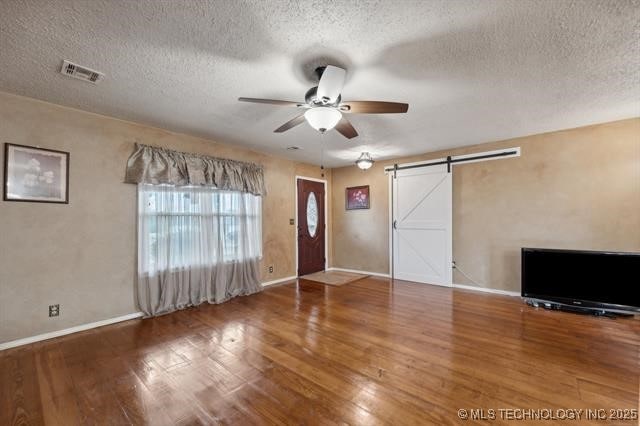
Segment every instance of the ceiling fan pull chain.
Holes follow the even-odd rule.
[[[325,133],[321,133],[321,177],[324,177],[324,139]]]

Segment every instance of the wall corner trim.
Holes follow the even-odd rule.
[[[293,275],[295,276],[291,276],[278,279],[261,283],[262,287],[266,287],[282,283],[289,281],[297,280],[297,276]]]
[[[145,313],[139,312],[133,313],[117,317],[80,325],[33,336],[2,343],[0,343],[0,351],[49,339],[91,329],[129,320],[143,317]]]
[[[458,284],[453,283],[453,288],[455,288],[480,292],[503,295],[514,297],[519,297],[521,296],[520,292],[488,288],[474,286]]]
[[[336,271],[354,273],[368,275],[388,278],[391,276],[387,273],[382,273],[366,271],[351,269],[342,268],[336,267],[331,267],[326,269],[328,271]]]

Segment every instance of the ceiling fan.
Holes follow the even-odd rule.
[[[316,69],[319,79],[318,86],[313,87],[306,92],[305,101],[299,102],[239,97],[238,101],[293,107],[306,110],[278,128],[273,132],[282,133],[302,123],[306,120],[311,127],[322,133],[334,128],[348,139],[355,138],[359,134],[343,114],[357,114],[406,113],[408,109],[408,104],[402,103],[375,101],[342,101],[341,94],[347,70],[336,66],[328,65]]]

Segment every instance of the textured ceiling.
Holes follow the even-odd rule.
[[[0,0],[0,90],[137,122],[251,147],[257,150],[319,165],[323,140],[326,166],[348,165],[363,149],[382,159],[620,119],[640,115],[640,1],[623,0],[403,1],[296,0],[231,1]],[[272,131],[297,113],[293,109],[236,102],[239,96],[300,100],[311,85],[310,70],[325,59],[349,69],[342,99],[399,101],[411,104],[406,115],[359,115],[350,117],[361,136],[349,141],[332,131],[323,136],[304,124],[282,135]],[[58,74],[63,58],[106,73],[105,81],[96,86]],[[291,144],[302,148],[298,151],[286,151]]]

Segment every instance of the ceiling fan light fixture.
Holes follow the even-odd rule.
[[[315,68],[319,78],[318,85],[306,91],[304,102],[298,102],[270,99],[239,97],[238,101],[262,104],[267,104],[291,107],[299,109],[298,115],[294,117],[276,129],[273,133],[283,133],[307,121],[310,126],[322,134],[329,130],[334,129],[345,138],[350,139],[356,138],[359,134],[347,118],[349,114],[377,114],[406,113],[409,105],[404,103],[377,101],[354,101],[342,102],[342,90],[345,82],[346,70],[338,66],[330,65]]]
[[[356,161],[355,163],[360,169],[365,170],[371,168],[374,162],[373,158],[371,156],[368,152],[362,152],[360,156]]]
[[[337,109],[329,107],[315,107],[307,110],[304,115],[311,127],[322,133],[323,133],[334,128],[341,119],[343,115]]]

